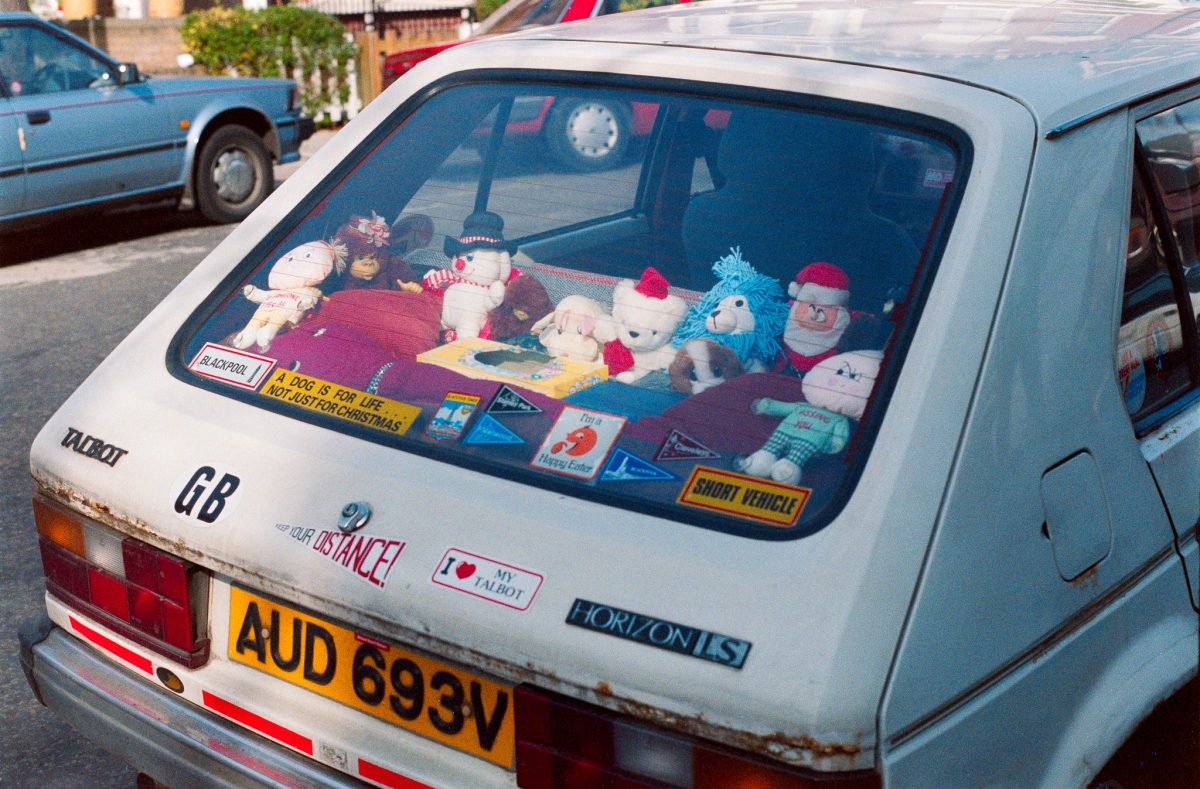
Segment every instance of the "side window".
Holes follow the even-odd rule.
[[[1162,238],[1150,208],[1148,196],[1140,178],[1135,176],[1131,204],[1130,226],[1125,269],[1124,296],[1118,340],[1117,365],[1118,377],[1128,411],[1136,422],[1190,387],[1189,369],[1183,342],[1182,325]]]
[[[80,89],[110,81],[107,64],[92,57],[85,52],[46,32],[30,26],[17,26],[0,31],[0,72],[11,95],[32,95]]]

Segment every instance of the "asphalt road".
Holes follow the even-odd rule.
[[[16,633],[18,623],[43,609],[43,581],[30,508],[32,486],[28,471],[28,449],[37,431],[76,387],[132,329],[234,226],[209,226],[195,214],[162,207],[73,220],[0,239],[0,422],[5,426],[0,454],[0,533],[5,549],[0,555],[0,787],[39,789],[101,789],[134,787],[135,771],[80,735],[36,702],[20,669]],[[320,132],[302,148],[306,157],[330,136]],[[293,165],[277,169],[277,177],[284,178],[297,168]]]

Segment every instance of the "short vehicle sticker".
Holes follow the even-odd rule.
[[[748,641],[595,602],[576,598],[565,620],[568,624],[696,658],[707,660],[737,669],[741,669],[753,644]]]
[[[492,602],[523,611],[529,608],[544,579],[542,574],[493,559],[454,548],[448,548],[431,577],[433,583],[460,591]]]
[[[487,409],[488,413],[512,415],[529,415],[541,413],[541,409],[506,384],[501,386],[493,398]]]
[[[605,413],[585,410],[567,406],[563,410],[538,449],[530,465],[537,468],[581,479],[589,480],[595,477],[626,422],[626,418]]]
[[[104,441],[103,439],[86,434],[76,428],[68,427],[67,432],[61,442],[61,446],[68,448],[77,453],[114,467],[123,456],[129,452]]]
[[[608,462],[601,473],[598,481],[605,482],[646,481],[677,480],[677,476],[623,449],[618,447],[614,451]]]
[[[187,368],[198,374],[236,386],[252,390],[256,389],[268,375],[277,361],[271,358],[241,350],[237,350],[209,342],[204,344]]]
[[[203,465],[180,476],[172,488],[177,491],[172,508],[179,516],[195,525],[210,526],[231,514],[238,501],[237,494],[241,486],[240,475],[213,465]]]
[[[477,395],[472,395],[455,392],[449,392],[425,429],[425,435],[438,440],[455,439],[461,435],[469,419],[479,403],[481,398]]]
[[[524,440],[489,414],[485,413],[480,416],[475,425],[464,440],[463,444],[480,445],[525,444]]]
[[[701,460],[718,457],[718,454],[706,446],[676,429],[672,429],[655,455],[653,459],[657,461]]]
[[[403,436],[421,411],[419,407],[286,370],[278,370],[263,388],[260,394],[316,412],[333,416],[372,429]]]
[[[796,487],[737,473],[704,466],[696,466],[681,491],[677,500],[681,504],[742,517],[759,522],[780,526],[791,526],[796,523],[812,492],[811,488]]]
[[[297,542],[324,556],[330,561],[380,589],[384,589],[390,573],[407,543],[399,540],[359,533],[348,534],[340,531],[310,528],[278,522],[274,527]]]

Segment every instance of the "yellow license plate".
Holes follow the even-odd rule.
[[[258,669],[296,685],[505,768],[512,768],[514,746],[512,688],[291,608],[234,586],[231,595],[228,656],[233,660]]]

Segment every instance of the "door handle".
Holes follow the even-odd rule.
[[[51,115],[49,111],[33,111],[26,114],[28,122],[32,125],[36,125],[48,123],[51,119]]]

